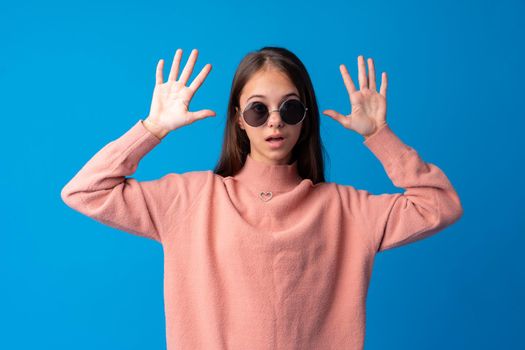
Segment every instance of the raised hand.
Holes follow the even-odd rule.
[[[352,108],[350,114],[346,116],[332,109],[324,110],[323,114],[327,115],[339,122],[346,128],[357,132],[366,138],[379,129],[382,125],[386,124],[386,94],[388,81],[386,72],[382,72],[382,80],[379,94],[376,90],[375,73],[374,63],[372,58],[368,58],[369,74],[370,79],[367,76],[364,58],[361,54],[358,58],[358,69],[360,90],[357,91],[346,67],[341,63],[340,70],[346,87],[348,92]]]
[[[157,65],[156,74],[156,84],[154,89],[150,112],[146,120],[167,131],[171,131],[199,120],[216,115],[213,110],[206,109],[193,112],[189,110],[189,105],[192,98],[197,90],[201,85],[211,69],[211,64],[206,64],[190,85],[186,86],[188,80],[192,73],[198,54],[198,49],[193,49],[179,79],[177,80],[182,53],[182,49],[177,49],[175,55],[167,81],[163,83],[163,74],[164,60],[160,59]]]

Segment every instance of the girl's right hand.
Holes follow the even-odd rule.
[[[157,65],[156,74],[156,84],[154,89],[150,112],[146,119],[161,128],[170,131],[192,123],[195,121],[216,115],[215,111],[207,109],[193,112],[188,110],[190,101],[197,90],[201,85],[211,69],[211,64],[206,64],[190,85],[186,86],[188,80],[192,73],[198,54],[198,49],[193,49],[183,70],[179,80],[175,80],[179,72],[179,66],[182,54],[182,49],[177,49],[175,55],[167,82],[163,83],[163,74],[164,60],[160,59]]]

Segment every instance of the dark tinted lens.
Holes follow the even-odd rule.
[[[267,118],[268,109],[264,104],[259,102],[255,102],[248,107],[244,112],[244,117],[247,123],[253,126],[258,126],[263,124]]]
[[[302,119],[305,113],[305,108],[301,101],[292,99],[285,102],[281,110],[281,115],[283,119],[286,123],[291,125],[299,123]]]

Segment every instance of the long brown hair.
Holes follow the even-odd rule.
[[[287,49],[280,47],[273,47],[267,46],[255,51],[249,52],[240,62],[233,78],[227,112],[227,118],[221,155],[219,160],[213,172],[224,177],[233,176],[243,167],[248,153],[250,153],[250,142],[245,130],[241,129],[237,122],[236,107],[239,108],[239,99],[243,87],[254,74],[269,64],[285,73],[297,88],[300,98],[308,109],[302,126],[300,135],[293,149],[290,164],[297,159],[298,174],[304,179],[309,179],[314,183],[325,182],[324,171],[324,157],[326,153],[320,137],[320,124],[318,107],[312,82],[304,65],[296,55]]]

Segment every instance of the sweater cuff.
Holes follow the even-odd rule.
[[[388,164],[392,162],[394,159],[398,158],[411,149],[411,148],[402,141],[391,129],[388,124],[384,124],[372,135],[364,140],[363,144],[367,146],[376,156],[379,160]]]
[[[154,134],[148,129],[146,128],[144,124],[143,125],[144,120],[140,119],[137,123],[138,125],[140,122],[140,126],[148,133],[155,137],[155,139],[157,139],[160,143],[161,139]]]
[[[133,154],[139,159],[150,151],[162,141],[148,130],[142,123],[142,119],[140,119],[123,135],[121,137],[122,140],[125,140],[123,144],[125,149],[134,148]]]

